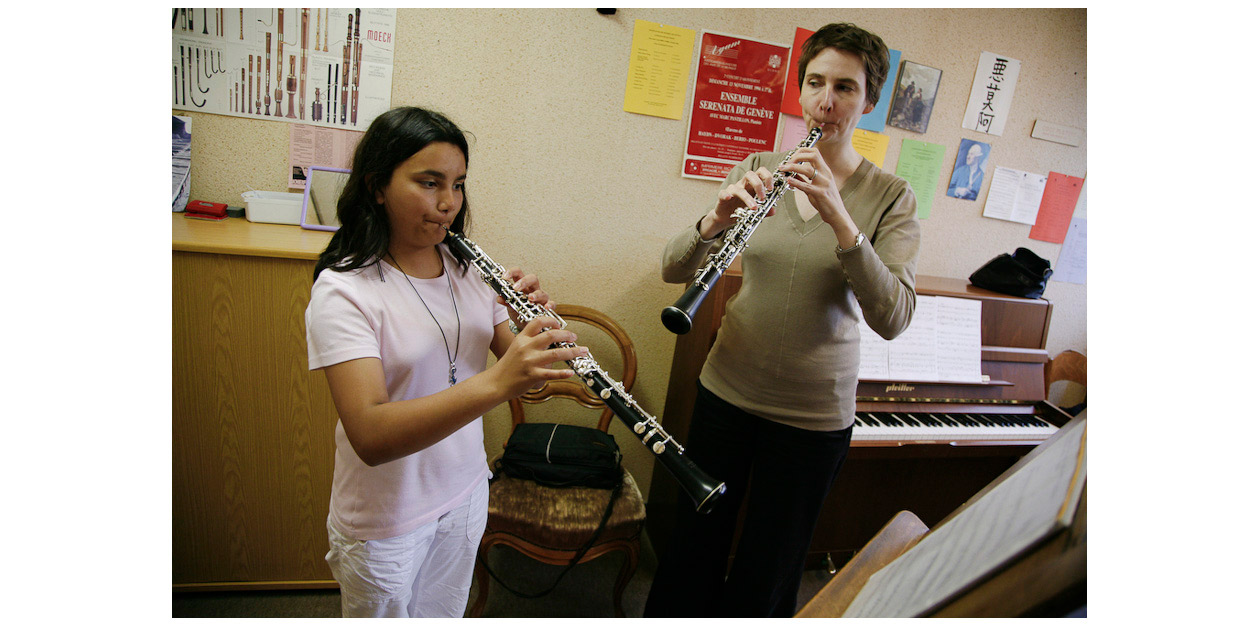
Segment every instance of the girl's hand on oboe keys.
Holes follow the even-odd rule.
[[[525,274],[521,269],[514,267],[507,270],[504,277],[512,286],[516,290],[526,295],[529,301],[550,310],[554,310],[555,304],[551,302],[547,293],[541,289],[540,282],[537,276],[533,274]],[[500,295],[497,299],[500,304],[507,304]]]
[[[719,191],[717,205],[702,220],[699,231],[703,239],[712,239],[735,224],[734,212],[739,209],[756,209],[771,187],[773,174],[763,166],[757,170],[748,172],[741,179]],[[775,211],[773,206],[767,215],[773,215]]]
[[[558,347],[552,348],[555,344],[576,342],[576,336],[573,332],[559,328],[555,319],[539,317],[530,321],[516,337],[503,355],[490,369],[505,389],[509,398],[514,398],[548,381],[568,378],[574,376],[574,370],[567,368],[550,368],[551,363],[565,362],[590,353],[587,348],[580,346]]]
[[[529,301],[537,304],[549,311],[554,311],[555,303],[551,301],[547,293],[541,289],[540,282],[536,275],[526,274],[518,268],[513,267],[506,271],[503,278],[516,290],[526,295]],[[521,321],[516,311],[509,307],[508,312],[515,327],[521,326]],[[508,305],[502,296],[495,296],[498,303],[504,305]]]

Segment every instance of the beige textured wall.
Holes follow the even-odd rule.
[[[555,299],[594,307],[620,320],[636,343],[641,369],[633,394],[646,409],[659,416],[663,408],[675,338],[658,322],[661,308],[673,302],[682,288],[659,280],[659,258],[666,239],[705,212],[719,184],[679,177],[686,122],[633,114],[622,111],[628,56],[635,18],[697,30],[707,29],[791,45],[797,25],[811,30],[833,21],[850,21],[879,34],[906,59],[943,70],[943,78],[927,134],[887,127],[891,139],[886,166],[894,171],[902,139],[909,138],[947,146],[930,218],[924,221],[920,273],[963,278],[994,255],[1024,246],[1057,264],[1060,245],[1028,239],[1029,226],[981,217],[987,184],[978,201],[961,201],[943,195],[961,137],[991,142],[993,150],[989,164],[1041,173],[1052,171],[1086,177],[1086,145],[1071,147],[1030,138],[1036,119],[1086,129],[1086,10],[1080,9],[879,10],[875,9],[635,9],[604,17],[592,10],[399,9],[392,103],[438,108],[475,135],[467,187],[474,214],[472,235],[498,262],[536,272]],[[245,189],[284,191],[289,125],[193,113],[193,198],[237,204]],[[1023,62],[1012,113],[1002,137],[990,137],[960,128],[979,53],[985,50],[1010,56]],[[1048,347],[1052,355],[1066,348],[1086,351],[1086,286],[1052,282],[1045,295],[1056,304]],[[649,454],[615,421],[614,428],[631,468],[645,490],[653,468]],[[506,433],[505,406],[487,416],[487,450],[495,456]],[[593,345],[594,356],[614,371],[619,360]]]

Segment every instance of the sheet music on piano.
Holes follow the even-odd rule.
[[[984,382],[981,370],[981,301],[972,299],[918,295],[914,316],[908,328],[894,340],[884,340],[863,321],[860,325],[861,336],[859,378],[863,380],[975,383]]]

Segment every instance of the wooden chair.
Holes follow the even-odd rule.
[[[478,584],[478,595],[469,613],[469,617],[480,617],[485,607],[489,590],[489,578],[485,565],[489,549],[496,545],[506,545],[537,561],[553,565],[568,565],[595,531],[608,503],[609,491],[585,487],[551,488],[525,480],[502,475],[491,484],[487,525],[479,548],[475,574]],[[630,473],[623,468],[623,488],[604,530],[580,561],[584,563],[612,552],[625,552],[625,559],[613,590],[614,607],[618,617],[625,617],[621,596],[637,567],[640,547],[640,534],[646,515],[642,494]],[[539,404],[554,399],[569,399],[586,408],[602,409],[596,426],[606,433],[614,415],[600,399],[576,379],[549,382],[510,402],[513,427],[526,421],[524,404]],[[556,312],[567,322],[577,322],[606,333],[620,350],[623,367],[621,382],[628,392],[636,379],[637,360],[632,342],[621,326],[601,312],[577,305],[557,305]],[[511,573],[495,573],[509,584],[533,593],[541,586],[536,583],[517,586]],[[579,343],[590,346],[595,340],[581,338],[587,328],[579,328]],[[600,365],[616,378],[609,365],[601,360]],[[540,415],[539,422],[562,422]],[[618,442],[623,450],[635,442]],[[592,356],[599,360],[599,354],[592,349]]]
[[[1052,359],[1045,368],[1045,379],[1046,399],[1050,401],[1051,384],[1060,381],[1067,381],[1080,385],[1082,396],[1086,388],[1086,356],[1079,352],[1070,349],[1062,352]]]

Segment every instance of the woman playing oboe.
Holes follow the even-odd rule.
[[[551,344],[575,341],[574,333],[559,329],[544,331],[548,318],[535,318],[516,336],[509,330],[509,313],[476,272],[470,272],[442,244],[447,228],[463,232],[470,219],[465,187],[469,148],[463,132],[444,115],[406,106],[377,116],[359,143],[337,211],[341,226],[318,261],[306,320],[310,368],[324,370],[339,417],[335,432],[336,453],[328,527],[330,546],[326,558],[341,589],[343,616],[462,616],[470,589],[476,551],[486,524],[489,473],[483,445],[482,414],[548,380],[568,378],[573,371],[548,366],[587,353],[583,347],[550,349]],[[513,268],[508,278],[533,301],[550,309],[550,300],[534,276]],[[490,352],[499,359],[487,369]]]
[[[728,483],[728,493],[711,514],[703,517],[682,506],[672,545],[665,548],[644,612],[649,616],[790,616],[795,613],[797,592],[816,520],[848,450],[855,413],[861,320],[886,339],[894,337],[908,326],[915,306],[914,278],[919,246],[915,196],[905,181],[878,168],[855,151],[850,141],[859,118],[874,108],[889,70],[888,49],[879,37],[851,24],[830,24],[805,41],[800,56],[801,105],[807,126],[823,130],[816,146],[801,148],[785,162],[784,153],[751,155],[731,171],[712,208],[694,225],[677,234],[663,251],[662,274],[667,283],[689,282],[725,229],[736,223],[735,209],[756,207],[771,183],[774,167],[794,173],[773,214],[760,225],[742,256],[743,284],[731,302],[699,378],[697,398],[686,446],[695,463]],[[738,510],[746,496],[747,511],[729,575],[727,570]]]

